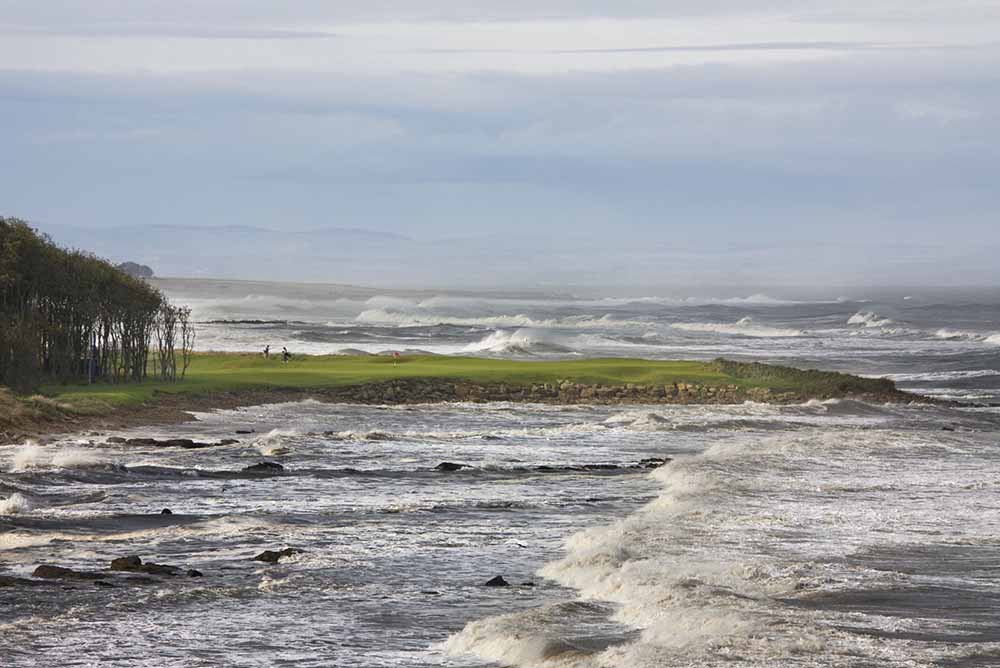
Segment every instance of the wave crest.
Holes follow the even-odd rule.
[[[703,322],[681,323],[673,323],[671,327],[682,331],[711,333],[754,338],[782,338],[803,336],[806,332],[798,329],[774,327],[756,324],[750,317],[745,317],[734,323],[707,323]]]

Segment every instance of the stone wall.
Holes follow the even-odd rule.
[[[735,384],[711,385],[680,383],[668,385],[617,385],[583,384],[566,381],[525,385],[504,383],[484,384],[438,379],[407,379],[333,389],[321,393],[328,400],[372,404],[401,404],[457,401],[478,402],[531,402],[557,404],[738,404],[747,401],[782,404],[803,402],[811,398],[825,399],[830,397],[811,397],[792,392],[775,392],[766,388],[741,388]],[[855,398],[876,402],[897,402],[913,400],[915,396],[896,391],[886,395],[863,395]]]

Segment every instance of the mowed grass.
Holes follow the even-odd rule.
[[[838,373],[722,360],[710,361],[659,361],[615,358],[550,361],[527,361],[441,356],[404,356],[395,361],[390,357],[364,356],[297,356],[285,365],[279,358],[264,359],[259,353],[201,353],[195,355],[184,380],[176,383],[147,382],[135,384],[110,384],[51,386],[42,388],[42,395],[81,412],[99,412],[110,407],[122,407],[148,402],[158,393],[209,395],[214,393],[274,389],[316,390],[413,378],[462,380],[484,385],[501,383],[521,385],[567,381],[580,384],[621,385],[630,383],[642,386],[681,383],[714,386],[733,384],[743,389],[766,388],[778,392],[790,392],[803,397],[828,398],[853,394],[895,392],[894,383],[883,379],[870,379]]]
[[[587,359],[560,361],[524,361],[442,356],[403,356],[395,363],[391,357],[353,356],[297,356],[285,365],[279,358],[264,359],[260,354],[216,353],[195,354],[184,380],[176,383],[147,382],[136,384],[111,384],[48,386],[43,388],[43,394],[64,403],[82,406],[98,402],[106,405],[123,406],[149,401],[157,392],[201,394],[258,389],[316,389],[372,383],[405,378],[434,378],[462,380],[483,384],[505,383],[514,384],[553,383],[564,380],[577,383],[615,385],[633,383],[638,385],[669,384],[677,382],[715,385],[736,381],[709,362],[683,361],[653,361],[637,359]]]

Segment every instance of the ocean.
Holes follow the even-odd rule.
[[[54,586],[0,587],[0,664],[7,666],[548,666],[555,667],[822,666],[978,668],[1000,664],[1000,290],[715,291],[711,294],[489,293],[371,289],[229,281],[165,280],[159,285],[174,301],[192,306],[201,350],[256,351],[287,346],[292,353],[381,353],[398,350],[535,359],[587,356],[698,359],[749,359],[893,378],[903,389],[968,405],[878,405],[834,400],[790,406],[551,406],[524,404],[357,406],[306,401],[198,414],[198,421],[170,427],[136,428],[0,447],[0,574],[26,577],[41,563],[94,571],[127,554],[204,573],[108,587],[86,581]],[[202,450],[125,446],[109,437],[236,438],[237,444]],[[258,552],[289,547],[300,551],[273,564],[252,560]],[[244,470],[262,461],[281,463],[282,472]],[[498,575],[510,586],[483,586]]]

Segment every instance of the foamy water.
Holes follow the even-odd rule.
[[[151,585],[98,587],[88,582],[0,590],[0,653],[4,666],[494,666],[608,667],[809,666],[982,668],[999,664],[1000,408],[1000,348],[989,341],[1000,330],[997,304],[981,296],[945,303],[914,295],[910,299],[729,297],[576,298],[250,295],[199,298],[200,317],[301,318],[286,324],[208,325],[201,344],[252,350],[265,336],[326,353],[337,347],[408,348],[512,357],[568,357],[586,354],[674,357],[736,356],[886,376],[915,391],[978,402],[982,407],[880,406],[845,400],[811,401],[801,405],[566,407],[503,404],[372,407],[300,402],[202,414],[192,424],[0,447],[0,574],[27,577],[40,562],[95,570],[124,555],[197,569],[203,578],[165,578]],[[135,448],[106,442],[111,435],[240,440],[231,446],[201,450]],[[274,566],[254,561],[255,553],[287,547],[304,550]],[[262,460],[284,465],[280,476],[243,471]],[[651,457],[673,460],[654,471],[639,466]],[[504,589],[482,586],[498,574],[513,585]],[[376,322],[375,310],[396,314],[400,323]],[[436,470],[443,461],[464,465],[457,471]]]
[[[928,665],[996,650],[1000,592],[990,574],[1000,554],[998,412],[815,401],[801,406],[554,407],[498,404],[378,408],[300,402],[201,415],[201,421],[161,433],[209,439],[249,430],[237,445],[205,451],[137,449],[97,441],[72,445],[89,456],[58,464],[32,444],[0,448],[2,569],[24,576],[40,562],[94,570],[125,554],[199,569],[205,578],[167,580],[154,587],[5,590],[0,649],[13,665],[69,665],[81,654],[104,665],[164,665],[180,652],[186,666],[295,659],[296,665],[406,666],[503,664],[556,666],[867,665]],[[306,551],[273,567],[249,560],[258,551],[288,546]],[[261,478],[240,469],[264,459],[284,464],[285,474]],[[654,471],[629,467],[651,456],[674,460]],[[496,590],[481,585],[496,574],[515,586]],[[443,460],[470,466],[448,474],[434,469]]]
[[[982,400],[994,396],[989,385],[968,374],[965,383],[940,385],[919,375],[1000,370],[1000,293],[994,290],[927,291],[917,294],[841,294],[816,291],[811,296],[777,297],[763,293],[738,294],[608,297],[534,294],[510,295],[385,292],[357,288],[263,284],[167,281],[163,287],[174,301],[191,304],[200,323],[197,344],[203,350],[259,351],[269,343],[275,351],[286,345],[294,354],[368,354],[401,351],[535,359],[611,356],[675,359],[750,358],[895,378],[906,387],[950,397]]]

